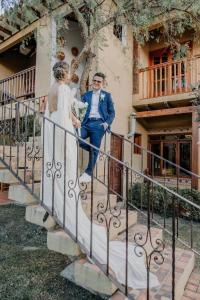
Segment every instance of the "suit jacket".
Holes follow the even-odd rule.
[[[105,121],[109,126],[107,130],[110,131],[110,127],[115,117],[115,111],[113,102],[111,94],[103,90],[101,90],[99,100],[99,104],[98,109],[99,107],[99,113],[104,123]],[[88,120],[90,114],[92,102],[92,97],[93,91],[88,91],[82,96],[82,100],[85,104],[86,101],[88,104],[87,110],[84,118],[82,122],[82,125],[86,124],[86,123]]]

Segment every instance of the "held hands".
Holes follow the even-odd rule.
[[[81,127],[81,123],[80,120],[77,119],[72,121],[74,127],[77,129]]]
[[[103,127],[105,132],[107,130],[108,126],[109,125],[105,122],[101,124]]]
[[[75,113],[71,113],[72,121],[73,126],[77,129],[81,127],[81,123],[79,119],[73,114]]]

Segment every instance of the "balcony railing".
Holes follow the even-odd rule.
[[[200,79],[200,57],[195,56],[191,59],[184,59],[176,61],[160,64],[145,68],[140,70],[139,74],[140,90],[140,99],[157,98],[157,97],[174,95],[178,94],[187,93],[191,91],[191,85],[197,84]]]
[[[1,80],[0,81],[0,102],[2,103],[6,103],[10,101],[12,99],[18,99],[23,98],[21,99],[26,99],[29,97],[33,97],[35,93],[35,66],[32,67],[17,73],[5,79]]]

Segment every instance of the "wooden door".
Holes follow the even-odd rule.
[[[110,175],[109,185],[110,189],[110,193],[117,193],[117,194],[122,196],[123,190],[123,169],[122,165],[111,159],[110,162],[110,172],[109,177]],[[123,137],[112,133],[111,136],[111,156],[112,156],[121,161],[123,161]]]

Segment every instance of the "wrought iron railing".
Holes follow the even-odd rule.
[[[35,93],[35,66],[32,67],[27,69],[26,69],[15,74],[9,77],[2,80],[0,80],[0,99],[1,103],[4,103],[4,101],[8,101],[11,99],[17,99],[22,98],[20,99],[25,99],[28,97],[34,97]]]
[[[176,261],[176,245],[187,247],[200,256],[200,245],[198,241],[200,216],[200,205],[159,183],[127,163],[117,159],[108,152],[101,150],[100,159],[92,173],[91,185],[87,186],[79,182],[79,166],[83,164],[81,156],[77,154],[77,164],[75,172],[75,180],[65,180],[68,168],[66,164],[66,148],[69,137],[73,138],[78,150],[81,139],[75,132],[71,132],[56,124],[39,112],[38,105],[41,99],[32,99],[32,101],[13,101],[10,107],[2,105],[0,109],[2,117],[0,124],[1,141],[0,152],[0,160],[29,192],[33,195],[64,230],[80,245],[82,249],[114,283],[121,291],[131,299],[135,299],[141,294],[145,294],[147,300],[152,296],[154,300],[159,296],[165,283],[159,276],[160,269],[166,260],[170,261],[170,269],[171,283],[168,291],[170,299],[175,300],[177,262]],[[131,283],[134,287],[134,282],[130,282],[130,264],[137,264],[137,259],[145,265],[146,275],[145,287],[141,290],[137,287],[130,289]],[[90,211],[88,216],[90,231],[84,239],[80,239],[82,223],[79,213],[86,200],[90,204]],[[124,244],[123,260],[118,259],[121,265],[120,280],[116,271],[117,264],[112,265],[113,245],[113,239]],[[101,226],[105,232],[106,239],[103,244],[105,257],[101,259],[96,255],[98,246],[96,242],[95,225]],[[61,216],[56,206],[55,186],[59,179],[63,190],[62,204],[63,208]],[[45,149],[45,127],[52,125],[52,133],[49,137],[52,141],[52,149]],[[72,205],[75,198],[75,228],[70,228],[69,197]],[[119,175],[122,179],[123,190],[119,193],[111,183],[114,177]],[[47,178],[51,181],[51,196],[48,200],[44,197],[46,192],[45,182]],[[158,288],[151,288],[151,275],[152,271],[157,276],[159,283]],[[63,161],[56,161],[56,152],[63,145]],[[155,202],[159,194],[163,196],[159,204],[163,209],[159,211],[155,210]],[[185,206],[190,213],[185,216],[180,215],[180,207]],[[139,225],[135,231],[133,215],[137,212]],[[94,152],[100,150],[85,141],[90,147],[91,157]],[[41,181],[40,198],[34,187]],[[103,193],[103,198],[96,203],[97,191]],[[163,230],[163,235],[154,235],[154,228]],[[51,152],[51,161],[46,161],[47,150]],[[58,135],[63,137],[63,142],[58,145],[57,140]],[[112,204],[112,195],[117,196],[117,202]],[[142,185],[142,190],[137,191],[137,184]],[[138,197],[141,205],[138,206]],[[194,222],[194,213],[196,217]]]
[[[164,63],[141,69],[139,74],[140,88],[140,99],[157,98],[157,97],[174,95],[183,93],[187,93],[191,91],[191,85],[196,85],[200,79],[199,75],[199,71],[200,57],[196,55],[194,58],[188,59],[175,60],[171,62]]]
[[[130,165],[130,166],[135,168],[142,173],[146,174],[148,176],[166,186],[173,189],[178,193],[184,189],[193,190],[193,189],[200,190],[200,175],[195,173],[190,170],[183,167],[147,149],[142,146],[135,143],[133,139],[129,139],[114,132],[111,134],[122,140],[123,150],[124,156],[122,160]],[[162,165],[162,172],[160,171]],[[154,168],[156,164],[157,168]],[[171,172],[167,172],[169,169]],[[190,160],[189,156],[187,159]],[[106,147],[104,144],[104,148]],[[137,153],[137,155],[134,154]]]

